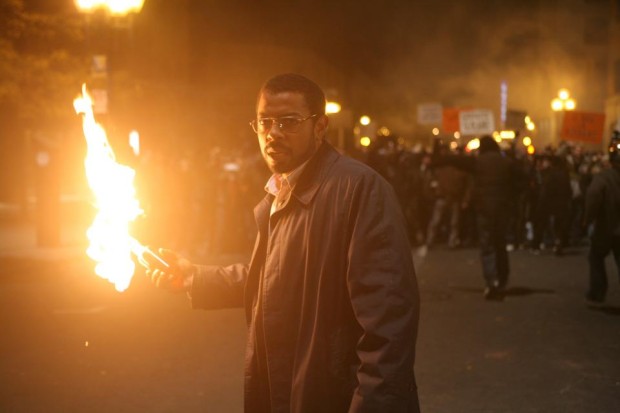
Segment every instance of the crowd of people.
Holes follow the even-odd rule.
[[[141,235],[154,242],[158,239],[174,240],[174,247],[199,256],[227,253],[244,253],[250,250],[256,229],[251,209],[264,195],[263,187],[270,175],[260,156],[250,149],[243,151],[215,147],[206,154],[188,151],[166,158],[160,153],[145,154],[138,166],[138,185],[147,216]],[[583,225],[585,194],[593,176],[610,166],[603,152],[586,152],[581,146],[563,142],[556,148],[548,147],[533,155],[512,146],[502,147],[503,156],[511,158],[519,172],[509,188],[512,201],[508,204],[507,249],[527,249],[536,255],[548,250],[561,257],[566,247],[583,245],[588,242],[588,228]],[[366,154],[364,161],[383,176],[394,187],[407,220],[411,244],[422,255],[439,246],[451,248],[476,246],[479,242],[473,198],[474,186],[472,174],[454,165],[437,163],[438,155],[450,155],[454,157],[474,158],[477,151],[467,152],[463,146],[445,145],[438,139],[433,148],[407,147],[399,144],[397,140],[386,137],[373,143]]]
[[[512,159],[517,172],[507,189],[512,200],[507,207],[508,223],[506,236],[508,250],[527,248],[537,255],[543,250],[550,250],[560,256],[566,246],[583,245],[587,240],[587,228],[583,226],[585,194],[593,176],[609,166],[608,160],[602,152],[585,152],[581,146],[563,142],[558,148],[547,147],[534,155],[520,150],[513,145],[503,147],[501,152],[504,157]],[[475,158],[477,151],[468,152],[462,146],[444,145],[439,139],[431,151],[418,148],[408,150],[398,145],[396,140],[388,139],[382,142],[377,142],[368,155],[368,163],[389,181],[394,186],[409,223],[409,231],[413,246],[421,247],[422,253],[443,243],[450,248],[477,245],[478,238],[473,197],[475,191],[473,177],[465,168],[459,168],[459,162],[446,163],[437,159],[453,158]]]

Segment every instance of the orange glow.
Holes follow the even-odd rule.
[[[75,0],[75,3],[78,9],[85,12],[91,12],[97,9],[107,9],[110,13],[118,15],[125,15],[132,12],[139,12],[143,6],[144,0]]]
[[[104,128],[96,122],[93,113],[93,102],[84,85],[82,95],[74,100],[74,107],[77,113],[83,115],[83,130],[87,145],[87,154],[85,160],[85,165],[87,180],[95,198],[95,204],[98,211],[92,224],[87,233],[90,244],[87,250],[87,255],[98,263],[94,269],[97,275],[112,282],[118,291],[124,291],[130,284],[135,268],[131,253],[142,246],[129,235],[129,225],[143,212],[136,197],[133,182],[136,172],[131,168],[116,162],[114,153],[108,142]]]

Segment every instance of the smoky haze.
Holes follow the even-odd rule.
[[[144,104],[139,115],[168,123],[159,128],[171,132],[183,129],[210,135],[224,133],[243,140],[250,134],[246,121],[252,116],[256,91],[261,82],[278,71],[300,71],[314,78],[355,114],[369,113],[400,133],[407,135],[415,133],[417,104],[436,101],[447,107],[473,107],[490,109],[499,114],[499,88],[502,81],[508,82],[508,107],[529,112],[536,119],[550,116],[549,104],[562,86],[570,89],[582,110],[603,111],[610,0],[405,1],[384,1],[270,0],[250,1],[146,0],[143,11],[134,20],[132,54],[143,82],[140,88]],[[64,0],[65,9],[74,9],[72,1]],[[50,9],[49,2],[35,1],[40,4]],[[134,116],[135,108],[126,114]]]

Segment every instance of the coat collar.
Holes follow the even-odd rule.
[[[323,141],[317,151],[308,162],[301,174],[297,183],[293,188],[292,193],[302,204],[307,205],[310,203],[321,185],[326,178],[334,162],[341,156],[329,142]]]
[[[321,185],[326,178],[332,166],[341,155],[335,149],[330,143],[323,141],[323,142],[305,166],[296,184],[292,190],[292,194],[298,201],[304,205],[308,205],[312,200]],[[269,213],[274,196],[268,193],[254,209],[255,220],[259,230],[259,232],[266,233],[268,222]]]

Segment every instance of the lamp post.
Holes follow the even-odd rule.
[[[141,11],[145,0],[73,0],[77,10],[84,15],[87,34],[88,50],[92,53],[91,74],[88,84],[94,101],[94,112],[99,115],[102,122],[113,122],[110,112],[114,112],[119,108],[115,102],[120,101],[117,91],[122,89],[117,87],[113,73],[117,74],[123,69],[129,71],[134,67],[135,59],[132,49],[133,29],[133,16]],[[127,31],[130,38],[128,43],[121,35],[123,31]],[[112,125],[108,125],[109,130],[113,130]]]
[[[551,108],[554,112],[554,116],[553,118],[555,123],[553,136],[554,140],[554,145],[558,145],[560,138],[560,129],[563,117],[563,113],[566,111],[570,111],[576,109],[576,101],[570,97],[570,93],[567,89],[563,88],[558,91],[558,96],[551,101]]]

